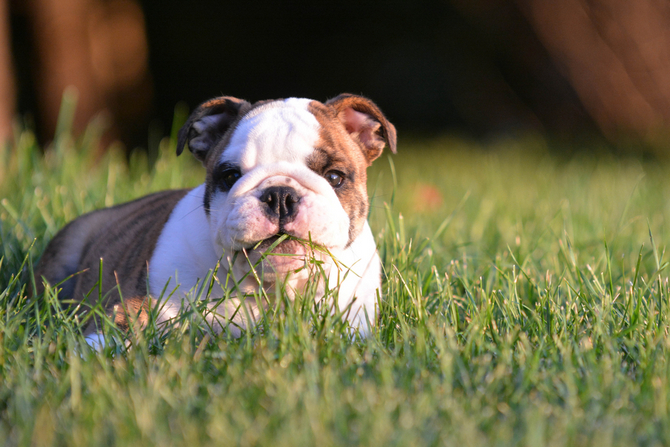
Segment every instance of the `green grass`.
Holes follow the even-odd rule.
[[[306,300],[269,312],[258,328],[237,339],[210,336],[193,314],[171,331],[153,326],[129,336],[133,348],[113,343],[101,353],[91,352],[83,343],[80,321],[71,313],[59,313],[53,291],[33,301],[26,297],[31,265],[60,227],[83,212],[132,199],[156,190],[197,185],[204,173],[188,155],[177,160],[166,138],[154,164],[137,154],[128,163],[114,150],[97,160],[95,128],[76,141],[68,134],[66,121],[45,157],[29,131],[21,132],[15,144],[0,154],[0,440],[7,445],[346,445],[662,445],[670,443],[670,294],[665,249],[670,239],[670,165],[627,157],[575,155],[568,159],[554,155],[541,138],[512,139],[484,145],[457,139],[400,142],[398,156],[380,158],[370,171],[371,220],[386,270],[379,326],[367,340],[352,339],[340,321]]]

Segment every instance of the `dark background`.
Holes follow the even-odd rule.
[[[177,101],[186,100],[190,105],[218,94],[229,94],[252,100],[291,96],[298,96],[324,100],[341,92],[363,94],[375,100],[400,127],[417,131],[440,131],[456,129],[478,134],[521,127],[542,125],[554,131],[589,123],[571,88],[552,65],[523,18],[514,8],[499,7],[496,28],[478,26],[446,1],[345,1],[335,3],[254,1],[250,2],[144,2],[151,53],[150,62],[154,76],[157,109],[165,121]],[[507,47],[521,44],[534,55],[530,66]]]
[[[153,0],[0,0],[5,2],[14,100],[11,111],[32,121],[42,142],[52,139],[62,90],[69,85],[77,86],[80,107],[74,129],[81,129],[102,110],[109,125],[108,139],[121,139],[128,147],[147,146],[147,128],[160,122],[164,133],[169,132],[176,103],[183,101],[191,108],[211,97],[224,94],[254,100],[294,96],[325,100],[342,92],[362,94],[377,102],[402,134],[432,135],[451,131],[478,138],[535,130],[568,139],[582,135],[608,138],[611,143],[623,138],[665,149],[670,119],[670,34],[665,31],[670,23],[668,2],[613,0],[548,2],[544,0],[465,0],[282,2],[262,0],[245,2]]]

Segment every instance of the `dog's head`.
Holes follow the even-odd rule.
[[[203,205],[209,219],[214,244],[220,253],[246,250],[252,259],[284,234],[313,242],[335,253],[349,246],[361,232],[368,213],[368,201],[366,187],[366,169],[382,152],[386,145],[396,152],[396,130],[373,102],[361,96],[343,94],[323,104],[314,100],[293,98],[258,102],[254,104],[232,97],[218,97],[201,104],[192,114],[179,132],[177,154],[186,146],[207,167],[206,188]],[[272,256],[268,258],[274,272],[287,273],[303,266],[306,247],[293,239],[287,239],[273,249],[273,253],[293,254],[297,256]]]

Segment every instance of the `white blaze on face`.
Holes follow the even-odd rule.
[[[220,162],[239,167],[243,175],[228,193],[214,192],[210,208],[214,242],[226,251],[252,247],[259,241],[275,236],[279,230],[277,222],[270,220],[265,212],[266,205],[258,199],[269,186],[285,186],[293,188],[300,199],[294,219],[283,227],[284,231],[299,238],[308,239],[334,250],[344,249],[348,241],[349,219],[333,189],[323,177],[309,169],[307,161],[319,139],[320,126],[316,118],[308,109],[311,100],[291,98],[283,101],[275,101],[258,107],[249,112],[237,125],[228,145],[222,153]]]
[[[291,163],[304,165],[308,156],[313,152],[314,146],[319,138],[319,124],[314,115],[307,110],[311,100],[306,99],[291,98],[283,101],[277,101],[266,104],[254,109],[243,118],[238,124],[229,144],[222,156],[222,161],[238,162],[243,173],[261,165],[267,165],[283,161]]]

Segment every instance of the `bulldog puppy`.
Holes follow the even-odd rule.
[[[336,290],[337,304],[351,324],[365,334],[376,319],[375,302],[380,291],[381,265],[367,218],[366,168],[380,155],[386,145],[396,152],[396,130],[372,101],[361,96],[343,94],[325,103],[297,98],[262,101],[254,104],[232,97],[217,97],[198,106],[179,132],[177,156],[187,147],[206,167],[205,183],[191,190],[173,190],[156,193],[128,203],[88,213],[66,225],[49,244],[36,269],[39,294],[43,289],[42,280],[52,285],[62,282],[59,298],[96,305],[99,296],[104,297],[104,307],[120,326],[128,325],[127,316],[146,321],[146,311],[153,306],[152,300],[173,292],[159,310],[158,322],[175,317],[179,311],[210,288],[207,320],[217,332],[227,327],[236,335],[260,315],[258,290],[273,292],[278,281],[291,297],[302,292],[311,280],[320,280],[316,292],[322,297],[325,289]],[[216,281],[204,281],[219,263]],[[91,344],[99,342],[93,326],[88,339]],[[232,288],[231,298],[221,300],[225,288]],[[312,259],[321,261],[317,270]],[[289,236],[277,245],[283,234]],[[263,255],[269,248],[274,255]]]

